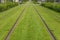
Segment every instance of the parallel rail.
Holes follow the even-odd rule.
[[[55,36],[53,34],[49,28],[47,24],[41,15],[35,7],[33,4],[33,6],[34,8],[40,18],[42,22],[45,26],[45,27],[49,34],[52,39],[52,40],[56,40]]]
[[[4,40],[8,40],[11,34],[15,28],[18,22],[18,21],[21,17],[25,9],[26,8],[24,8],[17,19],[10,30],[9,31],[7,35]]]

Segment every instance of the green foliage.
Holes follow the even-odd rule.
[[[38,1],[36,0],[31,0],[36,2]]]
[[[41,5],[50,9],[60,12],[60,4],[56,3],[51,3],[47,2],[49,3],[42,3]]]
[[[4,11],[10,8],[14,7],[18,5],[19,4],[14,2],[12,3],[13,2],[10,2],[6,3],[0,4],[0,12]]]
[[[22,2],[26,2],[30,0],[22,0]]]
[[[34,4],[35,3],[36,5],[37,1],[38,0],[32,0]]]
[[[48,2],[54,2],[54,0],[45,0]]]

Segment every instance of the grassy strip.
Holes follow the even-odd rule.
[[[18,6],[16,9],[16,11],[12,9],[14,11],[12,12],[8,13],[12,15],[9,15],[9,18],[8,16],[1,20],[0,21],[0,40],[4,40],[5,37],[12,26],[15,22],[20,13],[24,6],[22,4],[22,7]],[[18,10],[17,11],[17,9],[18,9]],[[7,13],[7,12],[6,11],[6,13]]]
[[[3,12],[0,13],[0,18],[1,18],[6,15],[10,15],[12,11],[13,12],[15,10],[15,12],[19,9],[17,9],[18,7],[19,6],[12,8]],[[14,13],[13,13],[13,14],[14,14]]]
[[[9,11],[3,12],[3,13],[1,16],[2,16],[0,19],[0,26],[3,25],[3,21],[4,23],[8,20],[6,19],[10,19],[10,15],[11,16],[18,12],[17,10],[23,9],[19,7],[21,7],[22,6],[18,6],[14,9],[10,9],[13,11],[7,10]],[[8,13],[9,14],[6,14],[4,13]],[[6,15],[6,16],[3,15],[4,14]]]
[[[60,30],[59,32],[60,28],[60,14],[56,12],[51,10],[38,5],[36,5],[36,7],[44,19],[48,25],[52,33],[55,35],[56,39],[56,40],[60,40]]]
[[[9,40],[51,40],[50,36],[49,35],[44,27],[44,26],[41,22],[39,17],[35,11],[32,5],[26,5],[28,6],[25,11],[21,19],[20,19],[18,24],[16,28],[12,34],[11,35]]]

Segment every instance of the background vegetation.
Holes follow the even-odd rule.
[[[19,4],[15,2],[6,2],[8,3],[4,3],[0,4],[0,12],[4,11],[13,7],[17,6]]]
[[[49,3],[42,3],[41,5],[50,9],[60,12],[60,4],[58,3],[53,3],[47,2]]]

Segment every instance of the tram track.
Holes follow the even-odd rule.
[[[10,36],[10,35],[14,30],[18,22],[22,15],[25,10],[25,8],[24,8],[19,15],[15,22],[12,26],[8,33],[7,34],[4,40],[8,40]]]
[[[55,36],[54,35],[49,28],[47,24],[41,15],[35,7],[33,4],[33,6],[34,8],[40,18],[42,22],[49,34],[52,40],[56,40]]]

